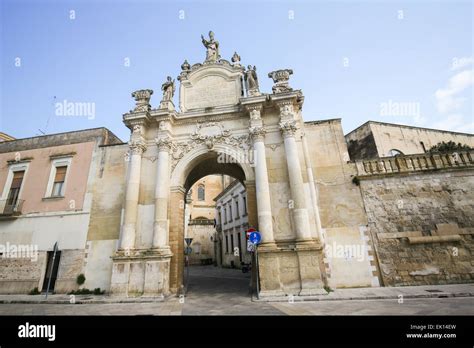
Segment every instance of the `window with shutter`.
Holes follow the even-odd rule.
[[[13,176],[12,183],[10,187],[10,189],[7,201],[7,205],[9,205],[13,206],[16,204],[19,197],[19,194],[23,180],[25,171],[16,171]]]
[[[67,169],[67,166],[59,166],[61,167],[56,167],[56,171],[54,180],[53,185],[52,192],[51,196],[55,197],[59,197],[64,196],[64,186]]]

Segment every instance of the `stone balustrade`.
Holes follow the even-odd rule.
[[[361,161],[356,161],[357,172],[357,176],[383,175],[393,173],[415,172],[420,171],[458,168],[474,166],[474,151],[460,151],[457,152],[430,154],[399,155],[391,157],[387,157],[378,159]]]

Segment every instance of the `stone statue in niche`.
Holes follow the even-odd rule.
[[[211,30],[209,33],[209,40],[206,40],[202,34],[201,36],[202,42],[205,47],[206,47],[207,51],[206,57],[206,61],[210,61],[214,62],[220,59],[219,48],[219,43],[214,38],[214,34]]]

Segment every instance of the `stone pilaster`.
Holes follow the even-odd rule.
[[[122,229],[122,233],[119,250],[129,250],[135,247],[136,226],[139,192],[142,154],[146,149],[146,145],[141,133],[142,126],[136,124],[129,143],[130,148],[129,163],[129,173],[126,187],[124,215],[124,219]]]

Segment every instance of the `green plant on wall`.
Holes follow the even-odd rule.
[[[84,284],[84,283],[86,279],[84,275],[85,274],[79,274],[77,277],[76,281],[78,285],[80,285]]]

